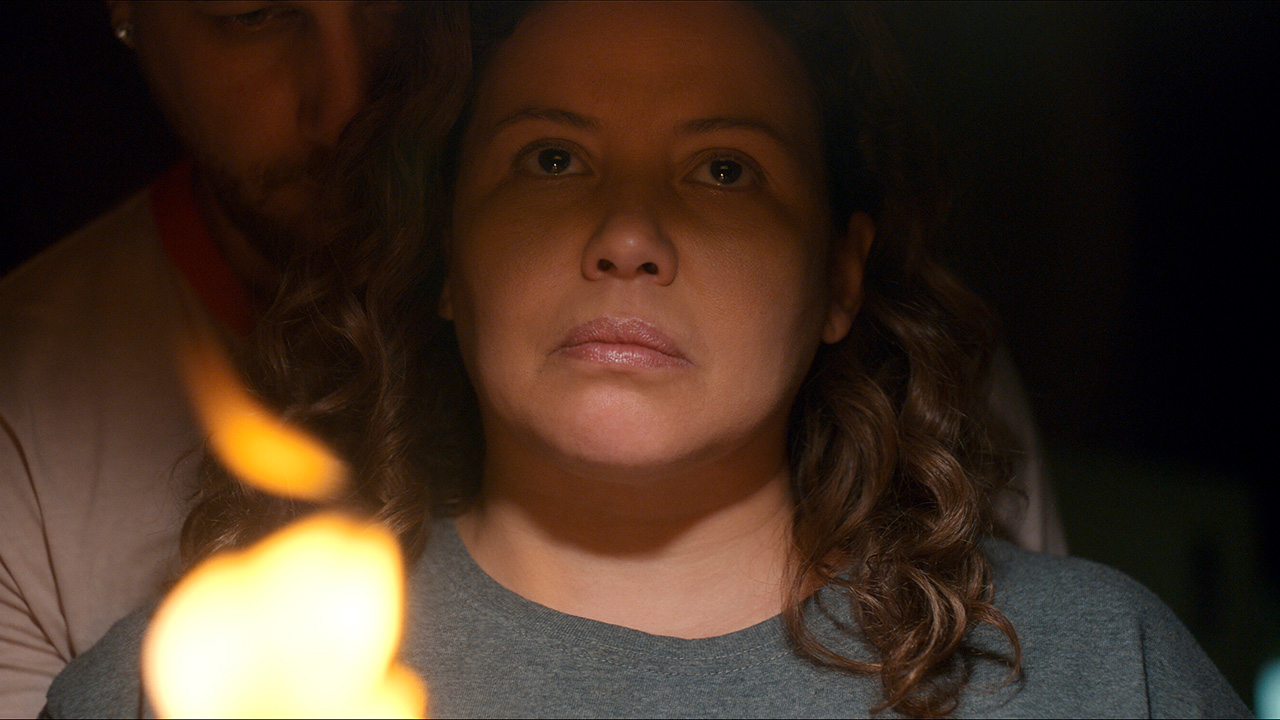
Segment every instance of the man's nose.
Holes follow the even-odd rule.
[[[334,7],[330,13],[317,14],[310,55],[301,71],[304,76],[299,113],[299,124],[304,137],[317,145],[332,146],[349,123],[366,103],[373,55],[358,19],[352,11],[338,12],[339,7]],[[346,3],[333,3],[340,7]]]

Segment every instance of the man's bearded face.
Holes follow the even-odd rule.
[[[179,3],[119,3],[113,7],[113,21],[129,20],[135,27],[133,43],[154,94],[178,136],[197,163],[199,175],[216,202],[216,209],[271,262],[279,268],[297,245],[316,235],[319,224],[319,183],[316,171],[352,117],[364,106],[369,81],[392,47],[400,4],[392,2],[188,2]]]

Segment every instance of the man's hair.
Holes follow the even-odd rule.
[[[1021,664],[1014,628],[992,603],[991,568],[979,544],[993,529],[992,497],[1011,475],[1002,434],[988,407],[986,377],[995,337],[988,310],[929,257],[929,247],[940,239],[948,197],[935,143],[922,124],[887,34],[868,9],[839,3],[751,3],[789,41],[811,77],[822,122],[829,204],[835,228],[845,228],[853,212],[867,212],[877,229],[866,265],[861,306],[848,337],[820,349],[790,412],[788,449],[795,503],[792,538],[801,558],[793,570],[783,621],[798,655],[846,673],[878,677],[884,690],[883,708],[925,717],[953,711],[965,681],[966,637],[978,624],[991,624],[1009,639],[1011,676]],[[419,46],[344,141],[338,223],[333,239],[290,269],[280,295],[258,328],[242,364],[252,387],[290,419],[317,432],[353,465],[355,483],[346,502],[383,520],[397,533],[411,559],[426,547],[431,518],[464,511],[477,496],[483,447],[475,395],[463,368],[452,327],[436,314],[446,265],[449,184],[465,109],[467,67],[472,89],[493,51],[517,26],[526,4],[473,4],[469,39],[449,7],[421,20],[449,30]],[[244,545],[308,508],[242,487],[207,459],[198,504],[183,529],[184,555],[188,565],[220,548]],[[876,651],[871,662],[853,660],[820,641],[809,629],[811,614],[826,612],[816,598],[842,597],[857,625],[846,630]]]

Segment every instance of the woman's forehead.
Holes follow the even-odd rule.
[[[575,2],[543,4],[531,12],[497,51],[479,88],[474,121],[480,125],[499,122],[506,116],[530,108],[554,108],[624,123],[728,117],[764,122],[785,133],[806,136],[816,142],[817,120],[807,77],[791,46],[752,9],[741,3]]]

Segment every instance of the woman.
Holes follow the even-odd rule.
[[[392,524],[415,556],[405,660],[423,674],[437,715],[860,715],[888,709],[910,715],[1233,715],[1247,712],[1167,610],[1133,582],[1095,565],[1032,555],[991,539],[991,495],[1008,477],[1002,440],[986,412],[984,378],[993,337],[982,306],[929,260],[924,248],[939,228],[940,187],[875,24],[861,12],[792,4],[552,4],[475,8],[473,90],[440,169],[451,206],[442,243],[417,242],[433,224],[417,173],[373,172],[389,216],[375,219],[404,239],[341,269],[358,280],[319,305],[332,322],[308,343],[286,322],[252,375],[255,383],[352,457],[362,480],[352,499]],[[244,541],[295,511],[213,477],[185,533],[191,558]],[[107,658],[138,634],[145,618],[118,626],[96,657]],[[340,374],[322,372],[307,348],[345,351]],[[92,658],[53,689],[52,702],[95,674]],[[426,110],[396,111],[406,128]]]

